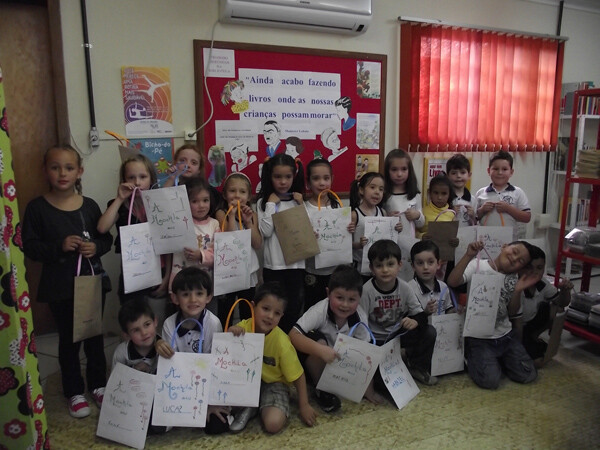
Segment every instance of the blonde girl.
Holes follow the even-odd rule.
[[[119,227],[128,225],[130,198],[134,191],[136,192],[131,213],[131,224],[147,222],[146,212],[141,197],[141,191],[147,190],[156,184],[157,178],[152,162],[142,154],[138,154],[123,161],[119,170],[120,182],[117,191],[117,197],[109,201],[106,210],[98,222],[97,229],[101,233],[109,231],[113,225],[116,225],[117,235],[114,242],[116,254],[121,254],[120,234]],[[163,280],[159,286],[125,294],[124,289],[123,276],[121,272],[119,279],[118,293],[121,305],[131,299],[147,296],[160,297],[167,293],[168,274],[164,275]]]
[[[416,176],[409,153],[401,149],[394,149],[386,155],[384,166],[385,185],[384,208],[390,216],[397,216],[401,218],[405,227],[409,225],[411,229],[423,227],[425,220],[422,212],[421,199],[421,195],[419,190]]]
[[[111,246],[111,235],[107,232],[99,232],[95,229],[102,212],[95,201],[81,194],[82,161],[78,152],[69,145],[51,147],[44,155],[43,166],[50,188],[49,192],[29,202],[23,220],[22,236],[24,253],[31,259],[43,263],[37,301],[48,304],[58,330],[58,351],[61,370],[63,393],[67,399],[69,412],[72,417],[81,418],[90,415],[90,407],[84,395],[85,385],[81,372],[79,354],[82,341],[87,360],[86,369],[87,388],[99,408],[102,403],[106,381],[106,364],[102,334],[73,344],[74,279],[80,257],[87,258],[90,264],[84,260],[81,264],[81,275],[91,275],[91,264],[96,274],[103,272],[100,256],[108,252]]]

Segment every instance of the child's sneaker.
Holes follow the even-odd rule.
[[[233,421],[229,427],[229,430],[233,432],[239,432],[243,430],[246,426],[249,420],[254,417],[257,411],[257,408],[249,407],[245,407],[238,412],[235,416]]]
[[[341,406],[341,401],[336,395],[316,389],[315,392],[315,396],[318,404],[323,411],[328,413],[337,411]]]
[[[105,391],[104,387],[94,389],[91,393],[91,395],[95,402],[99,409],[100,407],[101,409]]]
[[[424,370],[417,368],[409,368],[409,371],[413,378],[419,382],[425,385],[432,386],[438,383],[438,378],[434,376],[430,375],[430,373]]]
[[[69,408],[69,413],[72,417],[77,418],[83,418],[89,416],[91,412],[89,405],[87,401],[83,395],[75,395],[70,398],[68,406]]]

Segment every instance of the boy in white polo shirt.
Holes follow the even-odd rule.
[[[517,239],[519,235],[519,223],[528,223],[531,218],[531,209],[526,195],[522,189],[510,184],[509,180],[514,173],[512,156],[507,152],[502,150],[492,154],[489,164],[488,171],[492,182],[489,186],[479,189],[476,194],[477,204],[477,217],[481,225],[513,226],[513,239]]]
[[[327,290],[328,297],[312,306],[296,323],[289,333],[290,339],[297,351],[306,355],[304,365],[312,380],[316,384],[320,378],[326,364],[339,358],[333,347],[339,333],[347,335],[352,327],[359,322],[367,323],[367,315],[359,305],[362,289],[362,279],[360,273],[350,265],[340,265],[335,269],[330,278]],[[317,402],[324,412],[334,412],[342,406],[338,396],[322,391],[316,390],[315,394]],[[353,337],[369,342],[370,338],[364,327],[358,327]]]

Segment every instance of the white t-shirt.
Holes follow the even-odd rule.
[[[508,310],[508,305],[511,299],[516,284],[518,280],[518,274],[504,275],[504,283],[501,291],[494,331],[488,338],[495,339],[502,337],[512,330],[512,325],[509,319]],[[473,259],[467,266],[463,274],[463,283],[469,282],[473,276],[477,271],[477,260]],[[485,273],[497,274],[500,273],[493,269],[488,260],[480,260],[478,273]],[[519,313],[513,317],[518,317],[522,311],[518,311]]]
[[[431,290],[415,277],[407,283],[412,289],[424,310],[425,310],[429,301],[433,299],[439,302],[441,296],[441,306],[437,304],[438,312],[441,308],[442,315],[447,310],[453,307],[449,288],[444,282],[436,279],[434,281],[434,288]],[[437,314],[437,310],[436,312],[433,314]]]
[[[132,341],[128,340],[129,341],[122,342],[117,346],[113,354],[112,365],[113,370],[117,363],[121,363],[132,368],[141,362],[144,362],[150,369],[150,373],[156,374],[158,355],[155,348],[151,348],[149,352],[146,356],[142,356],[137,350]],[[161,338],[157,334],[156,339]]]
[[[534,293],[532,297],[528,297],[524,291],[521,295],[522,319],[524,324],[530,321],[535,317],[542,302],[549,302],[554,300],[558,297],[559,293],[558,289],[551,284],[541,280],[534,287]]]
[[[456,218],[459,223],[459,227],[469,226],[474,225],[471,218],[467,212],[466,206],[471,206],[476,214],[477,204],[476,198],[469,191],[465,186],[462,197],[455,197],[452,202],[452,207],[457,206],[462,206],[456,216]]]
[[[478,209],[485,203],[489,201],[494,202],[502,201],[523,211],[530,211],[531,209],[526,195],[521,188],[514,186],[509,183],[502,191],[496,191],[491,184],[478,190],[475,196],[477,201],[476,208]],[[499,213],[494,209],[488,213],[479,220],[479,225],[498,226],[513,226],[513,239],[516,240],[521,236],[521,225],[509,213]]]
[[[260,231],[264,239],[263,246],[264,263],[263,266],[268,269],[274,270],[295,269],[305,269],[305,261],[303,260],[286,266],[283,253],[276,234],[273,222],[272,215],[277,212],[281,212],[292,208],[298,206],[294,199],[290,200],[282,201],[278,204],[271,202],[266,202],[265,211],[262,210],[262,199],[259,199],[257,203],[258,223]]]
[[[393,211],[404,212],[410,208],[416,209],[419,211],[420,215],[418,219],[414,221],[415,228],[420,228],[424,226],[425,222],[425,218],[422,212],[422,205],[421,194],[416,194],[415,197],[409,200],[406,194],[391,194],[384,206],[384,208],[388,215],[392,215]]]
[[[186,331],[182,327],[178,328],[185,331],[184,333],[180,331],[176,335],[173,349],[180,352],[201,353],[210,353],[212,346],[212,340],[214,333],[223,331],[220,319],[206,308],[198,320],[202,325],[204,332],[204,338],[202,343],[202,347],[200,350],[200,341],[201,333],[195,324],[195,328]],[[166,319],[163,325],[162,338],[170,345],[177,326],[183,319],[181,313],[177,312]]]

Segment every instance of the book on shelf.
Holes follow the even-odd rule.
[[[583,81],[581,82],[563,83],[561,91],[561,113],[570,115],[573,111],[574,91],[594,88],[594,83],[591,81]],[[586,98],[581,98],[578,107],[578,114],[598,114],[598,98],[592,98],[584,97]]]
[[[575,217],[576,226],[583,226],[588,224],[590,214],[591,198],[591,191],[588,192],[585,198],[580,198],[574,199],[570,197],[568,200],[568,207],[566,220],[566,224],[570,225],[572,217]],[[559,205],[559,222],[562,216],[563,204],[563,200],[561,197]]]

